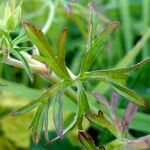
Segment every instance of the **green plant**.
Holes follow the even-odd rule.
[[[12,113],[14,115],[20,115],[28,112],[32,110],[37,107],[37,110],[33,119],[30,127],[32,135],[33,140],[36,144],[39,142],[43,128],[45,132],[45,138],[49,144],[48,128],[48,114],[49,108],[53,100],[54,106],[53,119],[58,136],[53,141],[59,138],[61,138],[69,131],[77,126],[79,130],[83,129],[82,125],[82,121],[84,116],[87,112],[91,112],[91,109],[88,100],[87,101],[86,89],[83,84],[87,82],[92,82],[93,80],[105,82],[108,86],[113,88],[116,92],[139,106],[146,106],[145,102],[142,97],[132,90],[126,87],[125,83],[128,77],[128,72],[138,68],[148,62],[150,58],[145,59],[139,63],[130,67],[124,68],[103,70],[89,71],[98,53],[101,53],[103,45],[107,42],[112,33],[117,29],[119,25],[118,21],[111,23],[100,34],[96,34],[97,29],[96,14],[91,4],[90,6],[91,10],[91,14],[87,47],[82,62],[80,72],[78,75],[74,75],[67,67],[65,63],[65,44],[67,36],[68,29],[66,28],[61,32],[58,39],[56,51],[49,43],[46,37],[43,33],[47,28],[47,23],[46,25],[46,29],[44,27],[43,32],[39,29],[28,22],[23,22],[23,25],[26,32],[23,31],[14,39],[11,38],[11,32],[15,30],[20,20],[20,12],[21,2],[16,8],[14,3],[8,3],[8,10],[13,7],[12,11],[8,17],[4,17],[5,24],[0,23],[0,27],[1,42],[0,40],[1,58],[2,62],[18,67],[22,68],[24,67],[32,82],[34,77],[33,74],[34,73],[41,75],[49,81],[53,81],[53,85],[42,94],[42,95],[25,106],[17,110]],[[67,128],[63,129],[63,96],[64,94],[68,95],[73,102],[77,104],[77,110],[76,115],[72,118],[72,122]],[[31,41],[34,46],[27,47],[19,46],[19,44],[27,41]],[[51,25],[51,15],[49,20],[48,18],[48,27]],[[53,2],[49,4],[51,8],[55,9]],[[32,51],[32,55],[29,54],[28,51]],[[72,89],[76,87],[77,91]],[[17,17],[19,19],[13,19]]]

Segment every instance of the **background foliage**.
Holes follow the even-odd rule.
[[[112,36],[104,47],[102,53],[98,54],[98,56],[92,67],[92,70],[98,69],[111,68],[116,66],[121,67],[127,66],[140,61],[144,58],[150,56],[149,45],[150,30],[148,30],[150,24],[149,11],[150,7],[149,0],[105,0],[99,1],[95,0],[94,2],[99,15],[98,24],[99,31],[101,31],[106,25],[115,20],[119,20],[121,24],[120,28]],[[45,146],[44,139],[39,145],[35,145],[31,142],[28,127],[30,125],[30,121],[34,113],[32,112],[25,115],[14,118],[10,116],[10,112],[15,109],[26,104],[32,99],[38,97],[41,93],[52,84],[34,74],[34,81],[32,84],[25,71],[21,69],[0,63],[0,83],[3,83],[7,85],[0,88],[0,150],[11,149],[41,149],[66,149],[66,147],[72,149],[81,149],[81,145],[77,139],[76,130],[68,134],[62,141],[58,141],[50,145]],[[68,27],[69,31],[65,52],[66,52],[66,63],[68,67],[73,73],[78,74],[86,45],[88,29],[89,11],[88,5],[89,1],[83,0],[78,3],[73,2],[71,8],[69,5],[67,0],[58,4],[56,8],[55,17],[53,18],[52,23],[46,34],[51,45],[56,49],[56,41],[60,33],[64,27]],[[149,78],[150,63],[131,73],[130,79],[128,80],[127,85],[132,89],[143,95],[147,102],[147,109],[139,109],[130,127],[130,134],[134,137],[140,137],[148,134],[150,131],[149,123],[150,123],[149,113],[150,107],[149,103],[150,95],[150,80]],[[43,27],[49,14],[48,4],[43,0],[24,0],[22,6],[22,20],[28,20],[37,26],[41,28]],[[98,145],[102,145],[111,141],[115,138],[105,129],[89,125],[88,121],[84,120],[87,131],[93,138],[97,146]],[[110,98],[112,92],[104,84],[95,82],[91,85],[86,85],[88,89],[88,99],[93,107],[99,108],[99,105],[92,96],[90,96],[91,91],[95,91],[100,92]],[[67,125],[69,121],[69,117],[75,113],[76,109],[75,105],[65,97],[64,102],[64,114],[66,121],[65,121]],[[119,99],[119,115],[122,116],[127,104],[121,96]],[[0,17],[2,18],[4,14],[4,8],[6,4],[6,0],[0,0]],[[21,24],[12,34],[12,38],[15,38],[21,32]],[[49,132],[49,136],[55,136],[55,132]],[[51,122],[50,127],[53,131],[54,127]],[[24,43],[24,46],[32,44],[30,43]]]

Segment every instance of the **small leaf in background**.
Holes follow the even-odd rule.
[[[16,8],[16,1],[12,0],[11,0],[9,1],[8,1],[5,14],[3,22],[4,25],[3,26],[8,30],[13,30],[20,24],[21,20],[21,10],[22,0],[20,3]]]
[[[53,117],[55,128],[57,133],[60,138],[63,138],[63,126],[64,128],[63,121],[63,103],[62,94],[58,93],[54,98],[54,104]]]
[[[103,113],[104,112],[100,111],[99,110],[98,115],[92,113],[88,113],[86,114],[86,118],[92,123],[101,127],[107,128],[114,136],[117,136],[117,133],[115,128],[111,122],[107,120],[103,114]]]
[[[127,130],[128,132],[129,125],[131,122],[131,121],[133,118],[136,112],[138,107],[136,107],[138,106],[132,103],[129,103],[123,118],[122,123],[122,133],[125,134],[126,134]]]
[[[44,35],[41,30],[38,29],[34,26],[27,22],[24,22],[24,26],[28,35],[33,43],[35,44],[41,53],[45,58],[49,58],[46,60],[48,60],[47,64],[58,76],[63,77],[67,79],[70,79],[70,77],[68,73],[64,72],[64,70],[60,67],[59,63],[58,63],[52,48],[51,47],[47,39]]]
[[[83,115],[84,117],[85,113],[90,112],[90,108],[87,100],[87,96],[85,91],[81,83],[80,85],[79,83],[78,88],[78,94],[77,92],[78,96],[78,114],[77,112],[78,117],[77,121],[78,127],[81,131],[82,129],[82,125]]]
[[[80,131],[79,133],[78,131],[78,137],[81,143],[84,147],[85,148],[88,150],[97,150],[96,145],[95,145],[93,140],[90,135],[89,135],[85,133]]]
[[[93,63],[98,53],[101,52],[102,48],[102,47],[104,44],[108,39],[111,35],[111,33],[113,33],[118,27],[120,23],[117,21],[113,23],[112,24],[107,26],[103,32],[99,35],[98,36],[92,43],[89,49],[86,53],[83,59],[83,61],[81,67],[81,72],[80,70],[81,74],[82,74],[87,71],[88,71],[91,66]]]
[[[6,22],[6,26],[8,30],[13,30],[18,26],[21,21],[21,6],[19,5],[8,19]]]

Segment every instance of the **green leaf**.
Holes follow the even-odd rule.
[[[68,29],[67,28],[63,28],[65,29],[60,33],[57,44],[57,58],[60,64],[61,63],[63,62],[64,64],[65,56],[65,44],[68,32]]]
[[[63,138],[63,103],[62,94],[58,93],[54,99],[54,104],[53,117],[55,128],[57,133],[60,138]]]
[[[90,72],[91,74],[96,76],[97,74],[97,76],[100,75],[106,75],[106,76],[110,74],[110,75],[113,74],[111,75],[118,74],[127,73],[141,67],[150,61],[150,57],[149,57],[145,59],[136,64],[129,67],[124,68],[112,69],[101,70],[93,71]]]
[[[78,83],[78,94],[77,92],[78,96],[78,106],[77,121],[78,127],[81,131],[82,129],[82,124],[83,116],[86,114],[84,113],[90,112],[90,108],[87,100],[87,96],[85,91],[81,83]]]
[[[59,92],[61,90],[62,90],[70,85],[72,82],[67,80],[63,80],[55,84],[48,89],[38,98],[37,99],[37,100],[41,100],[47,98],[51,96],[53,96]]]
[[[12,111],[12,115],[20,115],[24,113],[26,113],[30,111],[36,107],[37,105],[38,107],[39,102],[46,99],[46,98],[51,97],[52,97],[60,91],[58,90],[61,90],[67,86],[70,82],[69,82],[65,80],[63,80],[63,81],[53,85],[54,86],[52,86],[47,90],[40,96],[36,99],[30,103],[19,109],[13,112]]]
[[[49,136],[48,125],[48,117],[49,119],[48,115],[49,109],[51,102],[51,100],[48,100],[48,102],[45,107],[44,116],[44,128],[45,138],[47,142],[49,140]],[[51,98],[50,97],[50,99],[51,99]]]
[[[27,35],[24,35],[24,32],[22,30],[20,34],[18,34],[20,35],[16,37],[13,41],[13,46],[15,46],[19,44],[19,43],[23,43],[29,41],[29,39]]]
[[[103,32],[99,35],[98,36],[92,43],[89,49],[85,55],[83,59],[83,61],[81,67],[81,72],[80,70],[81,74],[82,74],[87,71],[88,71],[91,66],[93,63],[97,55],[97,53],[99,53],[102,49],[102,47],[104,44],[108,39],[111,35],[111,33],[113,33],[119,25],[119,22],[117,21],[113,23],[107,27],[106,28]]]
[[[89,23],[89,27],[88,38],[87,47],[89,48],[92,42],[95,38],[97,30],[98,21],[98,17],[94,7],[94,4],[93,3],[89,3],[90,16]]]
[[[25,71],[26,69],[27,74],[29,77],[31,81],[32,83],[34,79],[33,73],[32,75],[32,71],[29,64],[28,63],[25,57],[20,53],[18,51],[12,50],[12,54],[20,60],[24,65]]]
[[[35,44],[41,53],[46,59],[47,57],[48,62],[47,63],[49,64],[47,64],[58,76],[63,77],[67,79],[70,79],[70,75],[63,70],[60,66],[57,60],[57,58],[56,58],[52,48],[51,47],[48,41],[44,35],[41,30],[38,29],[29,23],[28,22],[24,22],[24,26],[28,35],[33,43]]]
[[[125,80],[126,82],[127,77],[128,77],[126,73],[128,73],[128,72],[138,68],[142,66],[148,62],[150,61],[150,58],[148,57],[142,61],[130,67],[117,69],[102,70],[94,71],[87,73],[83,74],[86,75],[83,77],[88,78],[99,79],[105,82],[113,87],[115,91],[116,91],[121,95],[126,98],[130,101],[140,106],[144,106],[143,107],[146,105],[144,99],[142,97],[132,90],[131,90],[125,86],[124,85]]]
[[[107,128],[114,136],[117,136],[117,133],[115,128],[111,122],[107,120],[103,114],[103,113],[104,112],[100,111],[99,110],[98,115],[92,113],[88,113],[86,114],[86,118],[92,123],[101,127]]]
[[[97,150],[96,145],[95,145],[93,140],[90,135],[87,134],[83,132],[78,132],[78,137],[82,145],[88,150]]]
[[[65,61],[65,44],[68,32],[68,29],[67,28],[63,28],[65,29],[60,33],[57,44],[57,60],[59,64],[59,66],[60,66],[62,70],[64,70],[65,73],[68,74],[68,72],[66,68]]]
[[[88,74],[88,78],[91,78],[98,79],[104,82],[113,88],[117,93],[126,98],[130,101],[136,104],[137,105],[145,107],[146,106],[145,101],[141,96],[134,91],[128,88],[122,84],[122,80],[121,83],[119,78],[119,80],[110,76],[111,77],[107,76],[89,76]]]
[[[77,116],[76,114],[73,120],[68,127],[66,127],[63,131],[63,135],[67,134],[67,133],[75,127],[77,123]],[[61,137],[59,136],[58,136],[52,140],[48,141],[47,140],[47,144],[49,144],[59,139]]]
[[[105,77],[99,77],[99,79],[103,80],[105,82],[111,86],[112,86],[112,87],[117,93],[126,98],[130,101],[134,103],[139,106],[145,107],[146,105],[145,100],[138,94],[134,91],[121,84],[117,82],[113,78],[107,77],[103,76]]]
[[[142,37],[132,49],[121,59],[122,60],[118,62],[117,65],[114,66],[114,68],[118,68],[125,67],[132,63],[135,58],[140,52],[142,49],[142,48],[144,45],[148,40],[150,36],[150,28]],[[102,92],[100,93],[104,93],[110,88],[103,82],[99,84],[95,87],[95,90],[98,90]]]
[[[89,72],[84,74],[84,78],[97,79],[102,79],[102,80],[106,78],[110,78],[117,82],[124,84],[125,84],[126,80],[128,79],[128,75],[126,74],[114,72],[112,70],[112,72],[107,70],[103,71],[99,70],[101,71],[95,71]]]
[[[146,103],[144,99],[145,98],[143,98],[138,94],[134,91],[120,84],[118,84],[115,82],[111,82],[112,85],[115,91],[119,94],[126,98],[130,101],[134,103],[139,106],[146,107]]]
[[[34,100],[33,101],[29,103],[23,107],[12,112],[11,114],[15,116],[17,115],[21,115],[28,112],[32,110],[36,107],[38,106],[39,102],[40,101]]]
[[[41,133],[43,128],[44,118],[44,111],[45,103],[41,103],[40,106],[39,106],[37,111],[32,121],[31,126],[32,137],[35,144],[39,143],[40,137],[41,137]]]

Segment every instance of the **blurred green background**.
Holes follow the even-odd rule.
[[[96,8],[95,8],[98,13],[98,26],[99,32],[102,31],[103,27],[113,21],[119,20],[121,24],[120,27],[109,40],[103,49],[103,53],[97,54],[98,56],[91,69],[98,69],[111,68],[116,66],[121,67],[130,65],[150,56],[150,15],[149,17],[150,9],[150,0],[94,0],[91,2],[95,3]],[[34,112],[29,113],[26,115],[20,116],[13,118],[10,114],[11,111],[21,106],[22,106],[41,94],[43,90],[50,86],[46,80],[36,75],[33,83],[31,83],[24,69],[23,70],[0,63],[0,83],[6,84],[6,86],[0,88],[0,150],[23,150],[28,149],[35,150],[42,150],[51,149],[55,150],[78,149],[82,149],[77,139],[76,129],[66,136],[63,141],[58,141],[50,145],[45,146],[44,139],[42,140],[40,144],[35,146],[31,141],[28,127],[29,127]],[[46,34],[52,46],[56,48],[56,41],[60,32],[64,27],[68,27],[69,31],[66,48],[66,65],[76,74],[78,73],[83,55],[86,48],[89,15],[88,0],[74,1],[69,4],[70,1],[64,0],[64,2],[60,2],[56,7],[55,15],[51,26]],[[130,127],[130,134],[135,137],[139,137],[150,133],[150,119],[149,115],[150,111],[150,63],[130,74],[130,78],[127,83],[129,87],[141,94],[146,100],[148,105],[146,109],[139,109],[137,114]],[[49,12],[47,4],[44,0],[24,0],[22,7],[22,20],[28,20],[37,26],[41,28],[44,26]],[[114,139],[114,138],[107,130],[89,125],[85,119],[87,131],[94,139],[96,144],[99,145],[105,144]],[[108,89],[101,83],[94,83],[88,86],[89,92],[94,91],[100,92],[109,98],[112,91]],[[64,115],[67,120],[75,111],[77,107],[65,97],[65,109]],[[120,97],[118,113],[121,117],[126,106],[126,101]],[[0,17],[4,16],[4,10],[7,0],[0,0]],[[95,100],[89,96],[89,100],[93,106],[99,107]],[[12,35],[12,37],[16,37],[21,31],[21,25]],[[53,130],[53,123],[51,123],[51,128],[50,137],[56,136]]]

